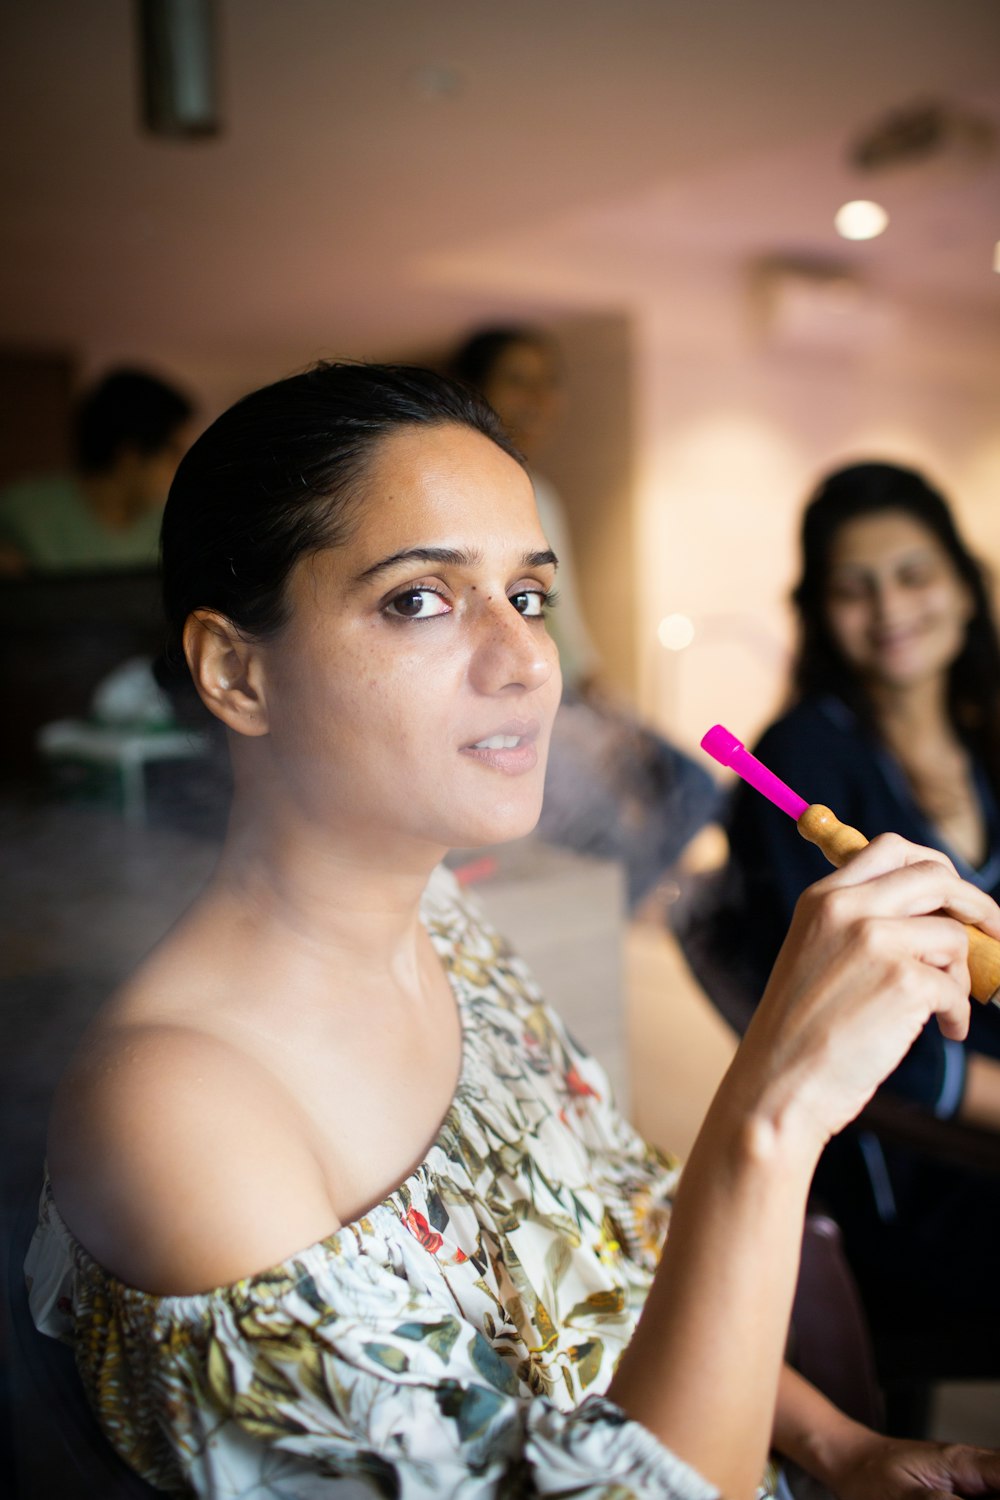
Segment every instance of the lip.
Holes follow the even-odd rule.
[[[509,775],[519,775],[533,769],[538,761],[537,738],[540,731],[538,720],[509,720],[478,735],[474,741],[462,747],[461,753],[482,765]],[[496,737],[517,738],[519,743],[511,748],[490,748],[482,746],[482,742]]]
[[[891,651],[906,646],[920,638],[923,632],[918,627],[908,627],[889,631],[880,632],[873,637],[873,643],[876,649]]]

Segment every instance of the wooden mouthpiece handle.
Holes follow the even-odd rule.
[[[868,840],[857,830],[840,822],[830,809],[819,803],[808,807],[797,820],[798,831],[806,840],[818,846],[832,864],[839,867],[868,844]],[[993,1002],[1000,1005],[1000,942],[973,926],[966,924],[969,942],[968,957],[972,997],[983,1003]]]

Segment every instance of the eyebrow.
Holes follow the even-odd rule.
[[[414,562],[464,567],[470,567],[482,563],[483,557],[481,551],[438,547],[415,547],[401,550],[376,562],[361,572],[356,581],[360,583],[401,564]],[[526,568],[535,568],[547,566],[558,567],[557,555],[550,549],[522,553],[519,566]]]

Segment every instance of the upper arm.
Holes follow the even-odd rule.
[[[215,1038],[172,1027],[151,1027],[110,1034],[81,1058],[59,1088],[50,1131],[49,1166],[56,1202],[70,1229],[97,1261],[127,1283],[154,1292],[182,1294],[207,1290],[267,1268],[339,1228],[321,1170],[308,1145],[293,1105],[259,1066]]]

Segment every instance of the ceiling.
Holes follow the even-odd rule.
[[[0,28],[0,338],[8,345],[75,348],[253,370],[330,353],[382,356],[442,343],[479,318],[629,306],[712,268],[729,272],[759,257],[836,258],[875,286],[1000,324],[1000,277],[990,267],[1000,231],[1000,157],[968,171],[957,154],[876,180],[846,167],[848,144],[886,111],[926,99],[977,108],[1000,128],[1000,4],[995,0],[484,0],[220,0],[224,135],[206,142],[153,138],[139,129],[133,5],[120,0],[4,0]],[[893,213],[889,233],[861,246],[834,236],[831,215],[845,196],[881,196]],[[437,92],[421,69],[449,68]]]

